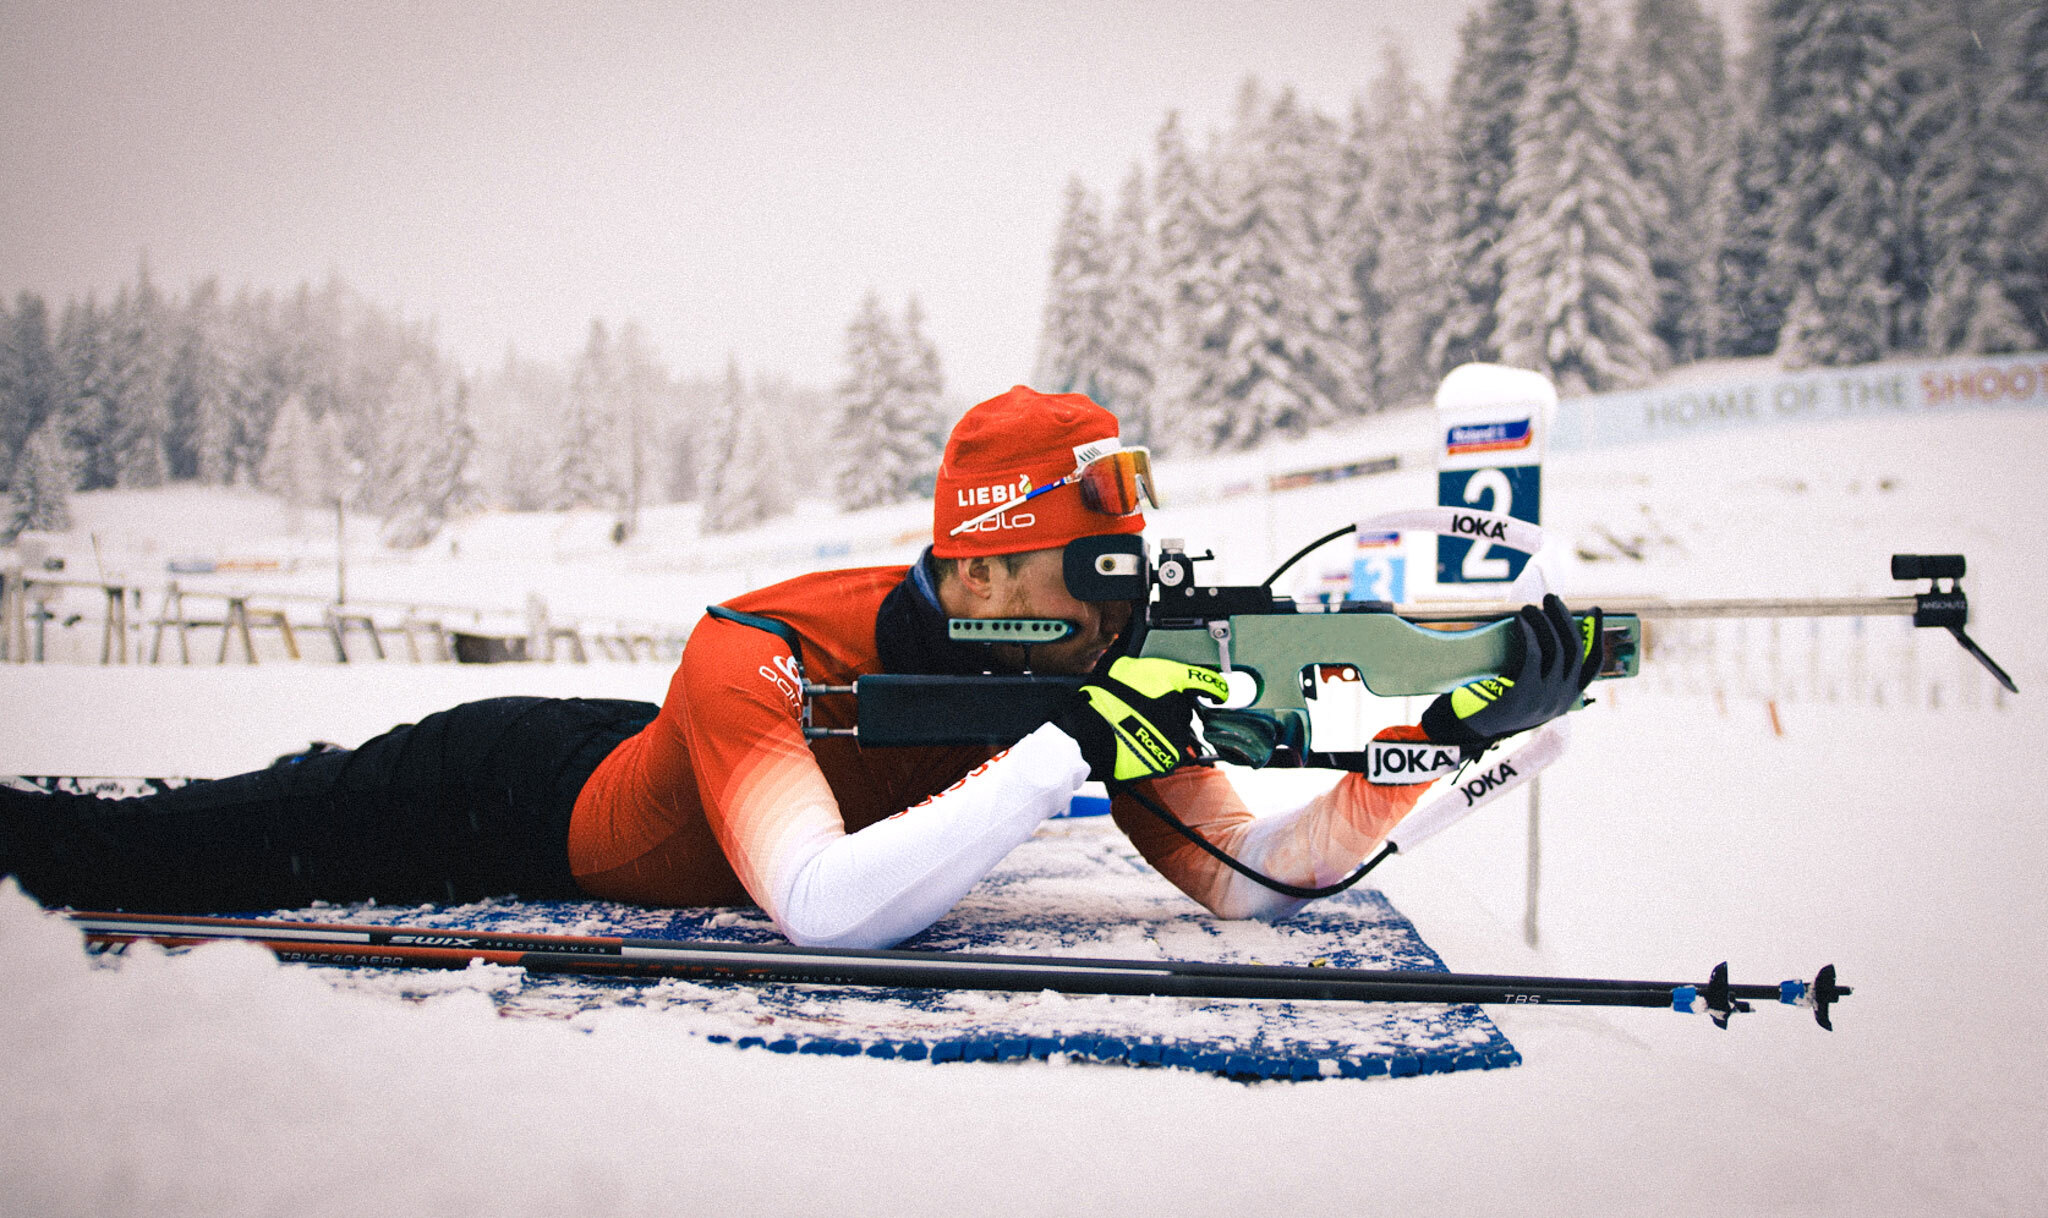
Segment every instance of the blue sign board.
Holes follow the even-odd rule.
[[[1439,471],[1439,505],[1465,507],[1504,514],[1533,523],[1539,523],[1541,466],[1535,464]],[[1440,584],[1513,581],[1520,574],[1530,555],[1494,543],[1441,536],[1437,542],[1437,580]]]
[[[1405,580],[1405,560],[1400,554],[1373,554],[1361,553],[1353,559],[1350,599],[1386,602],[1392,604],[1404,603],[1406,599]]]

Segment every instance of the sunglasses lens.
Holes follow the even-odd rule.
[[[1133,460],[1137,492],[1144,505],[1156,510],[1162,507],[1149,458],[1149,451],[1143,448],[1129,450]]]
[[[1143,505],[1158,506],[1154,492],[1148,453],[1142,449],[1127,449],[1106,455],[1089,464],[1080,474],[1079,480],[1084,500],[1091,509],[1107,515],[1122,517],[1138,513]]]

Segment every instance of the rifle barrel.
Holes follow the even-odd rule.
[[[1574,599],[1598,607],[1609,613],[1630,613],[1646,619],[1691,619],[1913,616],[1918,608],[1916,596],[1879,597],[1751,598],[1680,600],[1641,596],[1582,596]],[[1464,622],[1512,616],[1520,607],[1504,602],[1422,601],[1395,607],[1399,616],[1416,622]]]

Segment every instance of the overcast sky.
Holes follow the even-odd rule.
[[[559,361],[580,346],[590,319],[638,320],[675,371],[717,373],[728,359],[824,387],[839,377],[844,328],[870,288],[894,308],[918,295],[956,397],[976,401],[1029,376],[1053,231],[1068,178],[1077,175],[1110,198],[1171,108],[1199,135],[1223,121],[1243,76],[1291,86],[1324,112],[1340,116],[1376,73],[1386,41],[1398,41],[1434,92],[1448,75],[1466,0],[1288,3],[1114,0],[996,4],[970,0],[753,3],[159,3],[0,0],[0,292],[35,291],[56,302],[128,283],[145,251],[158,285],[180,293],[210,274],[227,286],[287,287],[332,273],[411,318],[436,318],[444,347],[468,366],[495,362],[511,344],[528,357]]]

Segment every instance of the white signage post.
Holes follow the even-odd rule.
[[[1541,524],[1541,453],[1559,401],[1551,380],[1533,371],[1476,362],[1454,368],[1441,383],[1435,400],[1442,439],[1437,449],[1439,507],[1475,508]],[[1438,537],[1435,577],[1440,590],[1478,584],[1491,590],[1515,580],[1533,556],[1481,539]],[[1533,948],[1539,940],[1538,901],[1540,886],[1540,776],[1529,782],[1523,938]]]
[[[1441,437],[1437,450],[1439,506],[1489,511],[1540,524],[1541,462],[1544,441],[1557,405],[1557,393],[1548,378],[1536,372],[1476,362],[1453,369],[1442,382],[1435,398]],[[1486,540],[1446,537],[1437,539],[1436,583],[1440,586],[1509,584],[1519,576],[1531,556]]]

